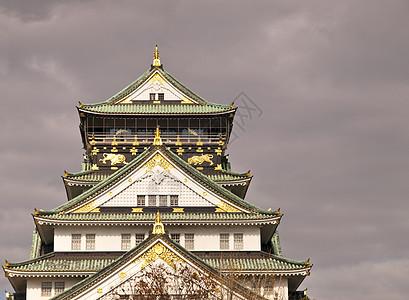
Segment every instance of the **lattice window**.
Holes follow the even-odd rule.
[[[168,196],[166,195],[159,195],[159,206],[168,206]]]
[[[172,233],[171,236],[170,236],[173,241],[180,244],[180,234],[178,233]]]
[[[52,282],[42,282],[41,287],[41,296],[51,296],[52,292]]]
[[[86,250],[95,250],[95,234],[86,234]]]
[[[243,233],[234,233],[234,250],[242,250],[243,248]]]
[[[148,198],[148,205],[151,206],[156,206],[157,204],[157,200],[156,202],[157,195],[149,195]]]
[[[158,100],[163,101],[164,99],[164,93],[159,93],[158,96]]]
[[[55,295],[57,295],[61,293],[65,290],[65,282],[55,282]]]
[[[72,234],[71,241],[71,250],[81,250],[81,234]]]
[[[185,248],[188,250],[194,250],[194,234],[192,233],[186,233],[185,236]]]
[[[220,250],[228,250],[229,248],[229,234],[227,233],[221,233],[220,236]]]
[[[145,206],[145,195],[137,195],[137,206]]]
[[[130,250],[131,246],[131,234],[121,234],[121,250]]]
[[[179,199],[178,195],[171,195],[170,198],[170,206],[178,206],[179,204]]]
[[[143,241],[144,241],[145,237],[145,234],[136,234],[135,237],[135,242],[136,242],[135,244],[137,245]]]

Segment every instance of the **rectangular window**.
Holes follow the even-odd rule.
[[[155,97],[155,93],[150,93],[149,96],[150,96],[150,100],[152,101],[156,100]]]
[[[136,234],[135,237],[136,245],[137,245],[142,242],[145,238],[145,234]]]
[[[242,250],[243,248],[243,233],[234,233],[234,250]]]
[[[95,250],[95,234],[86,234],[86,250]]]
[[[167,195],[159,195],[159,206],[168,206]]]
[[[57,295],[61,293],[65,290],[65,282],[55,282],[55,295]]]
[[[190,234],[185,234],[185,248],[188,250],[194,250],[194,234],[192,233],[188,233]]]
[[[159,93],[158,96],[158,100],[163,101],[164,99],[164,93]]]
[[[180,243],[180,234],[178,233],[172,233],[171,236],[171,238],[174,242],[179,243]]]
[[[137,195],[137,206],[145,206],[145,195]]]
[[[229,248],[229,234],[227,233],[228,234],[224,233],[221,233],[220,236],[220,250],[228,250]]]
[[[170,206],[176,206],[180,205],[178,203],[178,195],[171,195],[170,198]]]
[[[130,250],[131,246],[131,234],[121,234],[121,250]]]
[[[52,282],[42,282],[41,289],[41,296],[51,296],[52,290]]]
[[[71,246],[71,250],[81,250],[81,234],[72,234]]]
[[[156,195],[149,195],[148,198],[148,205],[150,206],[154,206],[158,205],[156,203]]]

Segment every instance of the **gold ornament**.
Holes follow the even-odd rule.
[[[168,172],[170,173],[170,168],[174,168],[173,167],[162,155],[158,154],[156,154],[156,155],[143,165],[143,167],[146,167],[146,173],[156,166],[157,165],[161,166],[164,169]]]
[[[191,164],[197,165],[197,164],[201,165],[204,162],[209,162],[211,167],[214,164],[212,160],[213,156],[212,154],[204,154],[200,156],[193,156],[189,158],[188,159],[188,163]]]

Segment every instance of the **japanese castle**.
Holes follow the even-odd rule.
[[[245,195],[253,177],[249,172],[239,173],[233,172],[226,153],[237,107],[210,103],[187,88],[164,69],[156,46],[152,65],[142,76],[106,101],[93,104],[78,104],[82,145],[85,150],[81,171],[76,173],[67,172],[62,176],[68,200],[51,210],[35,210],[32,216],[35,224],[29,260],[18,262],[6,262],[3,269],[14,291],[5,293],[7,299],[197,299],[302,299],[306,291],[296,291],[313,266],[307,261],[298,261],[286,258],[282,254],[277,227],[282,217],[280,210],[265,210],[252,205]],[[154,292],[153,286],[160,280],[150,277],[152,272],[158,269],[164,282],[183,268],[192,274],[190,291],[182,281],[187,277],[179,276],[175,284],[168,289],[166,297]],[[206,296],[199,296],[204,286],[211,287]],[[143,282],[147,283],[151,290],[141,289]]]

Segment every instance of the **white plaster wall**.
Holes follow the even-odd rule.
[[[26,298],[27,300],[48,299],[54,296],[55,296],[54,285],[55,282],[65,282],[65,289],[69,288],[84,278],[80,277],[76,278],[70,278],[64,277],[59,279],[57,278],[44,277],[42,278],[31,278],[27,279]],[[41,296],[41,286],[42,282],[52,282],[52,286],[53,286],[51,297],[43,296]]]
[[[152,226],[57,226],[54,230],[54,251],[75,252],[79,250],[71,250],[71,234],[82,234],[82,240],[81,251],[121,251],[121,234],[131,234],[131,247],[135,247],[135,234],[145,234],[146,239],[150,230],[152,230]],[[215,226],[211,225],[195,226],[177,226],[167,225],[164,229],[170,233],[180,233],[181,237],[180,244],[185,247],[184,233],[194,233],[195,237],[195,251],[220,251],[220,233],[230,233],[230,250],[234,250],[234,233],[243,233],[243,251],[261,251],[260,230],[258,226]],[[95,238],[96,250],[86,250],[86,234],[96,234]]]

